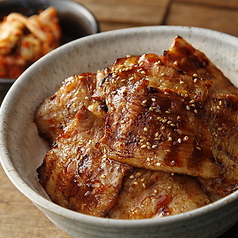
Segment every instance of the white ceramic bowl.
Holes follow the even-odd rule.
[[[0,110],[0,155],[3,168],[13,184],[55,223],[59,227],[74,237],[87,238],[101,237],[106,238],[147,238],[158,237],[162,238],[175,237],[210,238],[219,236],[238,221],[238,191],[214,203],[187,213],[156,219],[128,220],[118,220],[94,217],[82,214],[61,207],[49,201],[37,179],[36,168],[41,164],[45,153],[48,148],[42,139],[38,136],[36,127],[33,121],[33,114],[42,99],[52,94],[59,86],[62,80],[69,76],[88,71],[92,72],[112,64],[117,57],[122,57],[128,54],[133,55],[151,52],[161,54],[164,50],[169,48],[174,38],[179,34],[195,47],[201,50],[231,79],[234,84],[238,85],[238,39],[228,35],[213,31],[199,28],[164,26],[155,26],[118,30],[85,37],[64,45],[45,56],[23,73],[10,90],[5,98]]]

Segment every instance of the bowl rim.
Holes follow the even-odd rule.
[[[7,94],[0,108],[0,161],[5,172],[8,177],[18,190],[34,203],[38,208],[48,210],[53,213],[82,223],[121,228],[128,228],[132,227],[161,225],[185,221],[186,220],[197,217],[205,213],[210,213],[221,208],[230,203],[237,201],[238,197],[238,191],[235,192],[219,200],[200,208],[187,212],[175,215],[164,217],[158,219],[154,218],[134,220],[105,218],[101,217],[97,217],[76,212],[60,206],[48,200],[40,195],[31,188],[22,180],[17,172],[14,168],[14,165],[9,155],[8,149],[4,146],[6,145],[4,131],[6,130],[4,127],[3,119],[7,111],[7,107],[11,100],[11,95],[25,77],[27,78],[27,73],[34,69],[37,65],[35,63],[25,71],[14,84]],[[212,30],[198,27],[178,26],[143,26],[141,27],[135,27],[123,29],[109,31],[83,37],[61,46],[41,58],[37,61],[44,61],[52,55],[56,54],[60,51],[65,51],[70,46],[68,45],[75,46],[87,40],[97,40],[104,39],[116,34],[117,36],[124,35],[130,35],[136,32],[139,34],[149,30],[165,32],[176,31],[187,32],[192,30],[194,34],[202,32],[214,37],[219,37],[234,45],[238,45],[238,38],[227,34]]]

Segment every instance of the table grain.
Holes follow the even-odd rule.
[[[90,10],[94,14],[98,21],[101,32],[117,29],[140,26],[163,25],[181,25],[203,27],[227,33],[238,37],[238,0],[145,0],[82,0],[74,0]],[[49,237],[60,238],[70,238],[70,236],[55,226],[24,196],[15,188],[5,174],[0,165],[0,238],[45,238]],[[219,238],[236,238],[238,233],[238,223]]]

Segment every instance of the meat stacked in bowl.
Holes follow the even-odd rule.
[[[64,207],[89,215],[120,219],[138,219],[159,217],[183,213],[206,205],[235,191],[238,180],[237,162],[232,159],[236,156],[234,147],[237,136],[237,126],[238,90],[206,56],[187,42],[181,37],[177,37],[171,47],[160,56],[155,54],[145,54],[138,56],[128,56],[116,60],[114,64],[95,73],[85,73],[67,78],[55,94],[47,98],[40,104],[35,113],[35,122],[41,135],[47,140],[51,148],[47,153],[42,164],[38,169],[39,180],[52,201]]]

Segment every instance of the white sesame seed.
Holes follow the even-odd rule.
[[[186,141],[190,138],[187,136],[185,136],[184,139]]]
[[[143,128],[144,131],[148,131],[148,128],[146,127]]]
[[[156,63],[155,61],[155,65],[160,65],[161,63],[161,61],[159,59]]]
[[[147,147],[144,143],[141,147],[142,149]]]
[[[158,147],[157,145],[152,145],[152,149],[154,149]]]
[[[175,162],[177,161],[173,160],[169,163],[173,166],[177,163]]]
[[[134,77],[132,76],[127,80],[131,81],[134,80]]]

